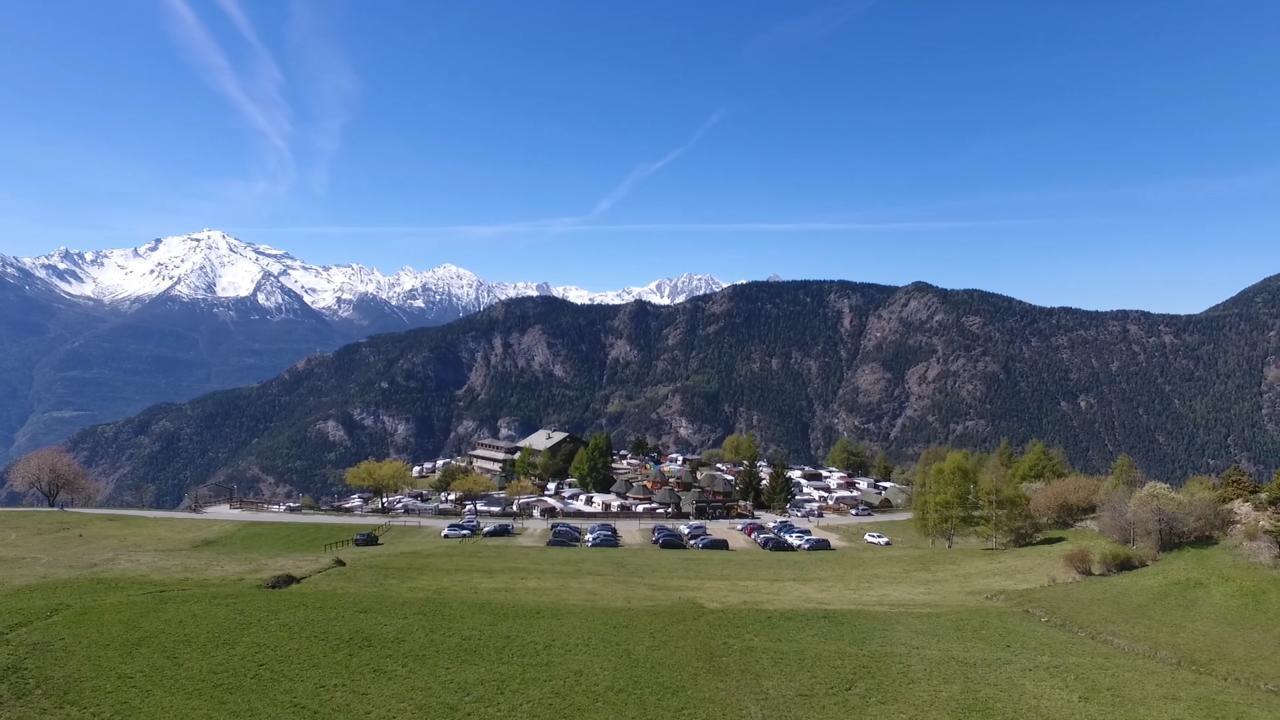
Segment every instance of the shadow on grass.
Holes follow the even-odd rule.
[[[1066,541],[1068,539],[1063,536],[1045,536],[1029,544],[1028,547],[1049,546],[1056,545]]]

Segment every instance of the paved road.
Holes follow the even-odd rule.
[[[231,510],[225,506],[215,506],[202,513],[178,511],[104,508],[86,508],[68,509],[67,512],[192,520],[324,523],[358,525],[376,525],[388,520],[395,522],[419,523],[423,526],[442,527],[449,523],[458,521],[458,517],[411,516],[368,514],[333,514],[282,512],[262,512]],[[888,520],[911,519],[910,510],[862,517],[832,515],[812,522],[818,526],[838,524],[855,524]],[[59,512],[42,508],[0,508],[0,511]],[[777,517],[769,513],[761,513],[761,520],[766,521]],[[591,518],[574,518],[574,522],[589,523]],[[727,525],[736,521],[713,521],[714,525]],[[799,526],[810,521],[794,520]],[[657,521],[645,520],[643,524],[650,525]]]

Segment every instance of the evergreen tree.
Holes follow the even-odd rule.
[[[1268,503],[1274,507],[1280,505],[1280,470],[1277,470],[1274,474],[1270,483],[1263,489]]]
[[[750,452],[743,460],[743,466],[736,479],[735,489],[737,498],[741,501],[750,502],[753,508],[760,508],[763,504],[763,497],[761,477],[758,465],[758,452]]]
[[[650,453],[650,446],[646,437],[642,435],[636,435],[632,440],[629,449],[630,454],[635,457],[640,458],[646,456]]]
[[[1135,490],[1141,485],[1140,478],[1140,473],[1134,461],[1128,454],[1122,453],[1113,460],[1109,473],[1109,481],[1114,488],[1126,488],[1130,490]]]
[[[1261,488],[1252,474],[1237,464],[1233,464],[1218,477],[1218,496],[1220,502],[1227,503],[1241,499],[1248,499],[1260,492]]]
[[[1069,467],[1060,450],[1050,450],[1041,440],[1032,440],[1028,445],[1025,453],[1015,461],[1010,469],[1010,477],[1017,483],[1041,482],[1064,477],[1069,473]]]
[[[570,473],[578,482],[580,487],[586,491],[597,493],[607,492],[612,483],[611,471],[612,461],[611,441],[606,433],[597,433],[590,438],[588,444],[579,449],[570,465]]]
[[[514,462],[513,469],[514,476],[518,479],[523,479],[527,480],[538,479],[538,464],[533,452],[530,448],[525,447],[521,449]]]
[[[564,479],[568,476],[572,461],[575,456],[575,448],[568,443],[562,443],[562,446],[553,450],[544,451],[538,456],[537,475],[542,481],[547,482]]]
[[[865,447],[854,443],[849,438],[841,437],[835,443],[830,450],[826,458],[826,464],[856,476],[865,476],[870,470],[870,464]]]
[[[770,474],[764,493],[763,499],[765,506],[775,512],[781,512],[790,502],[794,496],[791,479],[787,475],[787,466],[784,458],[776,457],[771,461],[769,470]]]

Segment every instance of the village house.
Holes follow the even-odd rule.
[[[492,475],[501,475],[509,469],[509,465],[513,463],[520,449],[518,445],[508,441],[488,438],[477,441],[474,447],[468,454],[473,468],[477,471]]]

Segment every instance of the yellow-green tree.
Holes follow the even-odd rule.
[[[727,437],[722,446],[722,459],[728,463],[740,463],[750,458],[759,458],[758,442],[754,436],[749,434],[732,434]]]
[[[357,489],[363,489],[377,493],[384,499],[387,494],[400,491],[409,484],[411,477],[411,469],[405,462],[391,459],[385,460],[376,460],[368,459],[345,471],[345,481],[348,486]]]
[[[470,471],[453,482],[450,489],[455,493],[458,501],[464,503],[470,502],[474,505],[479,498],[486,494],[491,493],[497,490],[494,480],[478,472]]]
[[[523,496],[535,495],[539,492],[537,487],[531,480],[521,477],[517,477],[505,486],[504,491],[508,499],[512,504],[514,509],[514,504],[517,499]]]

